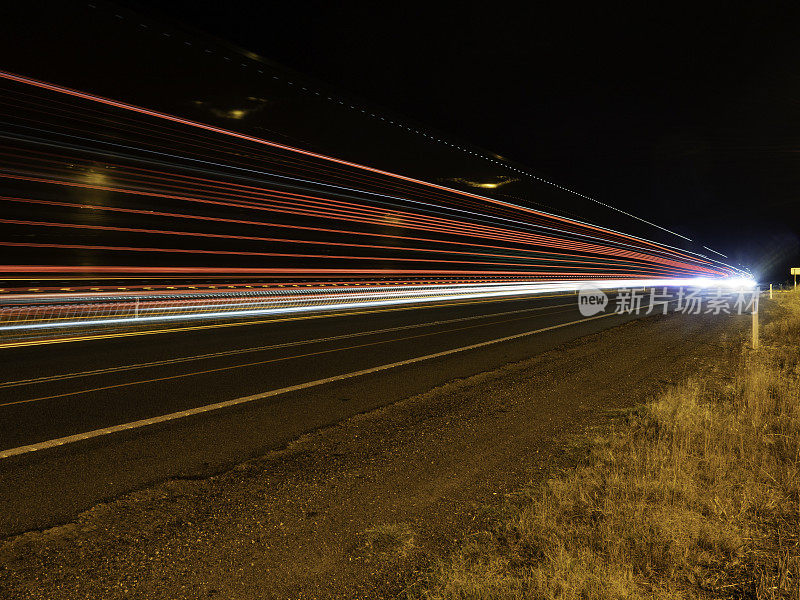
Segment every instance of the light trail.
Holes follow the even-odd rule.
[[[707,254],[496,198],[472,193],[75,89],[0,71],[0,177],[8,191],[0,197],[4,211],[0,220],[0,247],[6,256],[0,263],[0,334],[5,342],[30,333],[41,338],[89,328],[143,328],[163,322],[197,322],[292,314],[321,313],[570,292],[586,282],[601,288],[726,284],[751,285],[747,273]]]
[[[68,95],[125,110],[222,135],[229,136],[245,141],[260,144],[341,165],[355,168],[444,191],[458,195],[533,214],[548,217],[566,223],[579,224],[591,229],[604,230],[599,227],[585,223],[491,198],[462,191],[348,161],[274,142],[253,136],[191,120],[84,92],[22,76],[0,71],[1,78]],[[633,239],[632,236],[620,233],[621,236]]]
[[[750,289],[754,283],[746,278],[721,280],[693,278],[689,279],[633,279],[554,283],[502,284],[443,286],[420,286],[383,289],[345,288],[330,290],[311,289],[254,294],[248,297],[236,296],[231,297],[207,295],[199,298],[154,298],[118,300],[98,297],[95,304],[79,303],[35,306],[28,304],[22,310],[11,307],[2,309],[0,313],[0,332],[12,332],[100,326],[139,325],[169,321],[188,321],[202,319],[227,319],[256,316],[281,315],[309,312],[333,312],[357,309],[480,299],[510,298],[573,291],[587,284],[604,289],[627,288],[650,288],[674,286],[703,288],[725,286],[732,288]]]

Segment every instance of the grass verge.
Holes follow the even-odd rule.
[[[422,586],[409,595],[433,599],[557,598],[564,599],[708,598],[800,598],[800,293],[785,293],[762,308],[762,348],[755,352],[746,348],[744,339],[726,339],[720,360],[737,361],[734,377],[699,376],[667,391],[653,403],[628,411],[599,437],[589,442],[576,468],[540,486],[520,491],[506,501],[489,530],[471,536],[459,551],[438,565]]]

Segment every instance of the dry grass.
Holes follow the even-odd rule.
[[[693,380],[664,394],[658,401],[628,413],[603,438],[593,439],[579,467],[541,487],[524,491],[510,499],[492,530],[472,537],[457,554],[439,565],[418,596],[439,599],[549,598],[558,599],[712,598],[800,598],[800,294],[791,293],[765,307],[762,349],[756,353],[742,349],[742,340],[728,342],[727,357],[740,362],[734,380]]]

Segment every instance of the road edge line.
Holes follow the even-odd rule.
[[[486,341],[474,344],[379,366],[294,385],[248,396],[206,405],[194,408],[81,433],[0,451],[0,460],[32,452],[49,449],[98,437],[158,424],[226,408],[284,394],[387,370],[487,346],[602,318],[618,315],[618,313],[606,313],[604,314]]]

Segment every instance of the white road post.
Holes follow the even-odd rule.
[[[758,308],[760,292],[759,288],[757,286],[753,300],[752,319],[752,348],[756,350],[759,348],[759,331]]]
[[[772,301],[773,297],[773,285],[774,284],[770,283],[770,298]]]

